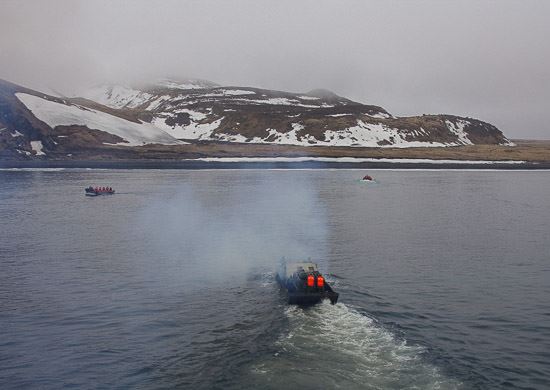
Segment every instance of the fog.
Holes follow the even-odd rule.
[[[24,1],[2,0],[0,4],[0,78],[38,89],[51,89],[71,93],[101,82],[129,83],[162,77],[203,78],[225,85],[239,85],[300,92],[323,87],[360,102],[381,105],[395,115],[415,115],[425,113],[448,113],[474,117],[494,123],[508,136],[514,138],[550,138],[550,127],[546,120],[550,91],[550,23],[550,1],[533,1],[280,1]]]
[[[173,272],[178,282],[182,279],[187,283],[202,282],[210,283],[230,279],[241,279],[256,275],[271,274],[277,269],[282,256],[291,261],[305,261],[309,258],[318,263],[324,273],[329,271],[327,242],[328,238],[327,216],[312,180],[303,180],[298,176],[289,176],[289,172],[281,171],[262,179],[254,172],[240,174],[238,190],[231,182],[237,179],[230,170],[213,176],[208,172],[194,172],[189,183],[176,183],[165,190],[168,195],[148,204],[140,211],[134,224],[146,227],[149,250],[154,254],[157,272]]]

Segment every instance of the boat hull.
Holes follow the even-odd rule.
[[[112,191],[92,191],[86,190],[85,193],[86,196],[93,196],[108,195],[112,195],[116,192],[114,190]]]
[[[329,299],[331,304],[337,304],[339,294],[334,292],[330,293],[307,293],[291,292],[287,292],[288,297],[287,302],[290,304],[294,304],[303,306],[314,305],[320,302],[325,299]]]

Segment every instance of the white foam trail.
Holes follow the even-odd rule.
[[[67,169],[65,168],[0,168],[0,171],[21,171],[40,172],[54,172],[63,171]]]
[[[385,389],[457,389],[463,387],[459,382],[442,374],[438,368],[426,362],[423,358],[424,348],[399,340],[390,332],[380,326],[372,319],[343,304],[331,305],[327,302],[308,309],[293,306],[289,307],[284,311],[289,321],[289,333],[282,336],[278,343],[280,350],[270,361],[259,363],[254,369],[257,375],[268,376],[268,382],[276,386],[286,381],[293,383],[310,383],[306,388]]]

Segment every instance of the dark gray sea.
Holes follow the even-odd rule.
[[[237,170],[60,170],[0,170],[0,389],[467,389],[550,389],[550,173],[545,171]],[[274,271],[281,258],[314,260],[341,297],[338,305],[322,304],[307,309],[288,306],[274,280]],[[117,194],[92,198],[83,196],[87,185],[113,186]],[[378,181],[366,184],[357,180],[368,172]]]

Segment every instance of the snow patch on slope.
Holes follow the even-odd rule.
[[[470,125],[470,122],[463,120],[457,120],[455,124],[447,119],[445,122],[449,131],[456,135],[460,143],[466,145],[471,145],[473,144],[464,130],[465,126]]]
[[[321,98],[312,96],[308,96],[302,95],[304,96],[298,96],[299,99],[306,100],[318,100]]]
[[[445,144],[437,142],[431,142],[409,141],[404,138],[402,133],[395,128],[391,128],[381,123],[368,123],[358,120],[357,125],[346,129],[337,131],[326,130],[324,144],[332,146],[348,146],[371,147],[395,147],[399,148],[414,147],[433,147],[450,146]]]
[[[247,139],[244,135],[239,134],[238,134],[216,133],[215,136],[217,140],[229,142],[243,143],[247,143]]]
[[[204,140],[213,139],[212,136],[213,131],[219,127],[224,117],[209,123],[202,123],[192,122],[188,125],[184,126],[170,126],[166,124],[164,118],[156,117],[158,118],[153,119],[152,124],[160,129],[161,129],[175,138],[184,139],[191,139]],[[194,112],[195,118],[199,114],[203,114],[198,112]]]
[[[381,123],[368,123],[358,120],[356,126],[351,127],[341,130],[328,130],[324,132],[324,139],[320,140],[308,134],[297,134],[304,133],[304,125],[297,123],[292,123],[292,131],[284,132],[280,132],[275,129],[270,128],[266,129],[268,135],[263,137],[256,137],[246,142],[253,143],[260,143],[281,144],[305,146],[340,146],[363,147],[394,147],[398,148],[415,147],[438,147],[455,145],[459,145],[458,143],[452,144],[447,144],[436,142],[432,142],[410,141],[405,139],[405,135],[396,129],[388,127]]]
[[[36,152],[36,155],[40,156],[41,155],[45,155],[45,153],[43,151],[43,146],[41,141],[30,141],[30,143],[32,150]]]
[[[231,89],[220,89],[210,93],[199,95],[202,97],[216,97],[231,96],[252,95],[256,95],[256,92],[247,90]]]
[[[392,118],[392,115],[386,113],[380,112],[373,114],[366,114],[369,116],[373,118],[380,119],[385,119]]]
[[[163,95],[150,102],[150,103],[146,109],[148,112],[157,108],[163,103],[171,98],[169,95]]]
[[[67,105],[44,99],[31,95],[23,93],[16,93],[17,98],[39,119],[46,123],[53,128],[62,125],[79,125],[88,127],[90,129],[101,130],[120,137],[129,142],[120,145],[133,146],[155,143],[171,145],[182,143],[163,131],[147,123],[136,123],[99,111],[75,105]]]
[[[291,123],[292,130],[285,132],[279,132],[278,130],[270,128],[266,129],[268,135],[264,137],[255,137],[247,142],[254,143],[265,143],[274,144],[295,145],[310,146],[313,144],[318,142],[314,137],[308,134],[303,135],[299,136],[298,133],[304,130],[304,126],[299,123]]]
[[[270,98],[262,100],[258,99],[237,99],[244,103],[259,104],[281,105],[286,106],[293,106],[309,108],[331,108],[335,105],[330,105],[326,103],[316,104],[318,105],[308,104],[302,104],[299,100],[279,97],[277,98]]]
[[[88,99],[113,108],[125,108],[123,107],[133,108],[137,107],[145,103],[153,97],[151,94],[141,91],[119,85],[111,86],[102,85],[86,91],[84,97]]]
[[[206,118],[207,114],[201,112],[188,109],[178,109],[173,111],[175,112],[173,113],[186,113],[189,115],[190,119],[196,121],[200,121]]]
[[[176,81],[168,79],[160,79],[154,84],[161,87],[173,89],[203,89],[212,88],[217,86],[217,84],[205,80],[191,79],[183,81]]]

